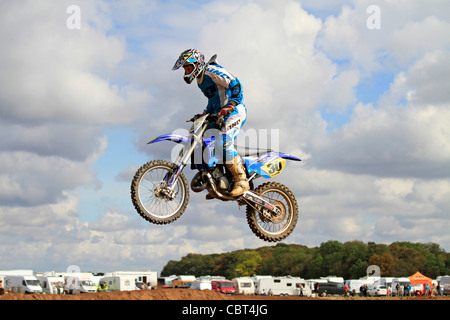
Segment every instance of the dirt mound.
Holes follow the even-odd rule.
[[[437,296],[431,297],[427,296],[421,297],[344,297],[321,297],[314,298],[310,297],[288,296],[247,296],[237,295],[229,296],[208,290],[202,290],[202,291],[186,289],[159,289],[155,290],[141,290],[133,291],[111,292],[90,293],[70,295],[42,294],[28,294],[28,295],[13,293],[8,293],[0,296],[0,300],[91,300],[176,300],[180,301],[185,300],[274,300],[406,300],[428,300],[432,301],[441,300],[450,300],[450,296]]]
[[[233,298],[220,293],[207,290],[200,291],[185,289],[163,289],[161,290],[145,290],[114,292],[87,293],[83,294],[67,295],[43,294],[26,294],[28,295],[14,293],[10,293],[0,296],[0,300],[229,300]]]

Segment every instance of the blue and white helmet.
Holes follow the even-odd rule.
[[[189,49],[181,53],[172,70],[176,70],[186,65],[193,65],[194,69],[190,74],[184,74],[184,79],[189,85],[196,78],[200,75],[206,65],[204,56],[201,52],[196,49]]]

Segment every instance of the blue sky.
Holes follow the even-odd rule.
[[[268,245],[254,236],[246,224],[245,211],[232,204],[204,200],[204,194],[192,194],[187,211],[174,224],[163,226],[151,225],[139,217],[132,206],[129,193],[131,179],[139,166],[154,159],[169,159],[173,144],[165,142],[149,146],[145,143],[158,135],[186,128],[186,120],[203,110],[207,101],[195,84],[185,85],[181,71],[173,72],[172,67],[179,54],[190,46],[200,49],[207,58],[218,53],[218,61],[242,80],[248,113],[244,130],[279,130],[279,150],[303,158],[301,163],[288,163],[276,180],[288,186],[300,202],[300,219],[296,229],[284,242],[315,246],[328,240],[388,243],[396,241],[435,242],[448,251],[450,246],[448,211],[450,207],[450,144],[450,96],[448,92],[450,57],[450,9],[447,1],[294,1],[157,1],[91,1],[21,0],[3,2],[0,6],[0,40],[6,44],[0,54],[0,129],[4,138],[0,142],[0,255],[3,269],[63,270],[70,265],[79,265],[82,270],[111,271],[122,269],[159,270],[171,259],[179,259],[187,253],[213,253]],[[66,25],[68,5],[78,5],[81,13],[79,29],[69,30]],[[380,9],[380,29],[369,29],[366,22],[371,16],[366,10],[375,3]]]
[[[120,175],[125,169],[131,167],[137,163],[143,164],[150,159],[143,153],[137,151],[134,145],[138,139],[137,134],[130,128],[117,128],[113,129],[107,129],[103,134],[108,137],[108,146],[105,151],[105,154],[100,157],[95,164],[94,169],[98,178],[100,185],[87,186],[79,188],[80,196],[83,200],[79,205],[80,221],[95,222],[103,211],[105,207],[114,207],[123,211],[130,210],[131,200],[123,195],[129,193],[130,185],[130,180],[121,179]]]

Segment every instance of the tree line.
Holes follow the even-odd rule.
[[[370,242],[352,241],[343,243],[334,240],[323,243],[318,247],[309,248],[302,245],[280,243],[274,246],[267,246],[254,249],[247,249],[218,254],[197,254],[191,253],[185,256],[179,261],[170,260],[161,271],[161,276],[177,275],[214,276],[224,276],[229,279],[237,277],[259,275],[288,276],[296,276],[306,279],[311,279],[330,275],[339,276],[345,279],[357,279],[367,275],[367,268],[372,265],[379,266],[382,277],[408,277],[419,271],[426,276],[434,279],[438,276],[450,274],[450,255],[436,243],[423,243],[395,242],[388,245]]]

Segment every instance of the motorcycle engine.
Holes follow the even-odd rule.
[[[216,167],[214,171],[212,172],[212,176],[217,185],[218,188],[222,190],[228,190],[230,184],[227,178],[221,169],[222,168]]]

